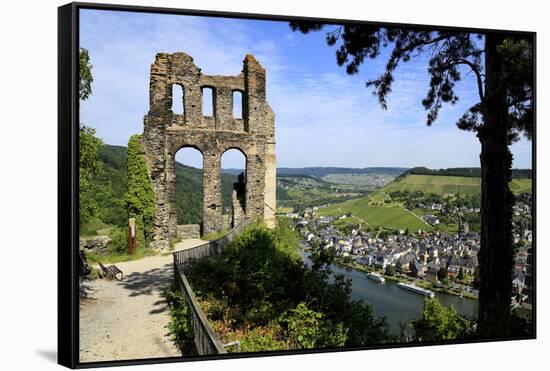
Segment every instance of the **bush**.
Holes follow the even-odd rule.
[[[396,269],[395,267],[391,265],[387,265],[385,269],[385,275],[390,276],[394,276],[396,273]]]
[[[298,304],[295,308],[287,312],[280,321],[286,326],[287,331],[286,332],[287,338],[290,343],[290,348],[293,349],[312,348],[316,347],[321,331],[320,323],[323,318],[323,314],[310,310],[303,302]]]
[[[201,303],[217,332],[224,340],[239,339],[248,336],[248,349],[267,350],[287,344],[285,349],[293,349],[317,347],[363,345],[383,342],[389,340],[387,324],[384,319],[375,318],[368,303],[351,301],[351,281],[340,275],[332,275],[330,266],[334,261],[335,253],[330,249],[317,249],[313,251],[310,269],[297,254],[298,241],[294,231],[283,222],[272,230],[261,224],[248,226],[219,256],[200,260],[191,266],[187,275],[197,296],[202,298]],[[280,330],[272,332],[274,344],[265,338],[267,330],[258,330],[275,326]],[[263,343],[267,348],[259,349]]]
[[[120,228],[110,232],[110,236],[112,239],[107,246],[109,253],[120,255],[129,253],[128,240],[128,233],[124,230]]]
[[[459,338],[464,338],[468,336],[472,333],[472,323],[459,315],[454,307],[447,308],[441,304],[437,298],[425,299],[425,301],[421,319],[415,320],[411,323],[416,333],[416,338],[420,341],[430,341],[451,340]]]
[[[348,255],[343,258],[343,262],[349,264],[353,263],[354,261],[353,257]]]
[[[191,321],[191,312],[181,292],[175,289],[170,289],[165,291],[165,297],[170,309],[170,319],[168,326],[172,339],[182,350],[185,355],[195,354],[196,352],[194,341],[194,333]]]
[[[286,342],[280,339],[280,328],[276,325],[270,325],[272,326],[261,327],[257,327],[249,331],[240,339],[241,347],[241,352],[273,351],[289,349]],[[235,349],[233,348],[228,348],[229,352]]]

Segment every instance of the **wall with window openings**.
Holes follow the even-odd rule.
[[[203,216],[202,229],[203,233],[222,230],[226,227],[222,213],[221,180],[221,157],[228,149],[238,149],[246,157],[246,191],[243,203],[245,217],[252,218],[262,217],[272,226],[275,220],[275,147],[274,114],[266,100],[265,85],[265,70],[250,53],[244,60],[242,72],[236,76],[203,75],[190,56],[184,53],[159,53],[151,67],[150,90],[150,109],[144,120],[144,146],[151,179],[156,193],[157,204],[153,247],[166,248],[170,239],[176,237],[177,223],[175,204],[175,152],[184,147],[196,148],[203,154]]]

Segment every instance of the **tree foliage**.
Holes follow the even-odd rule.
[[[464,339],[471,335],[472,329],[472,325],[470,321],[460,316],[454,307],[447,308],[441,304],[437,298],[431,298],[425,300],[421,318],[412,322],[413,327],[415,331],[417,340],[422,341],[435,341],[459,339]]]
[[[448,270],[446,267],[442,266],[441,266],[437,272],[437,276],[438,280],[442,281],[446,279],[448,279]]]
[[[125,199],[129,218],[135,218],[137,231],[138,244],[144,247],[148,246],[152,239],[153,225],[155,213],[155,196],[151,182],[148,173],[140,135],[132,135],[129,140],[127,152],[127,191]]]
[[[366,86],[372,88],[382,108],[387,109],[387,96],[391,93],[394,80],[394,74],[400,64],[409,62],[423,55],[430,56],[428,64],[429,88],[422,104],[427,112],[426,122],[429,126],[435,122],[444,103],[455,104],[459,98],[456,92],[456,85],[465,75],[472,73],[475,77],[479,102],[469,108],[457,122],[460,129],[476,131],[483,125],[484,103],[487,97],[485,91],[485,72],[482,58],[484,54],[484,35],[466,32],[419,30],[382,27],[375,25],[334,25],[326,34],[326,41],[329,46],[334,46],[339,42],[336,52],[336,61],[338,65],[345,66],[347,74],[356,74],[365,60],[378,57],[383,49],[390,49],[389,55],[384,72],[376,78],[367,81]],[[531,38],[519,35],[508,35],[497,50],[503,57],[506,68],[501,89],[505,91],[510,114],[508,124],[510,136],[510,141],[517,140],[519,134],[532,135],[533,75],[532,65],[533,51]],[[330,26],[320,23],[299,21],[290,23],[291,29],[305,33],[312,31],[318,31]]]
[[[92,70],[93,67],[90,61],[88,50],[84,48],[80,48],[79,59],[79,97],[81,101],[88,99],[92,92],[91,86],[93,81]]]
[[[79,226],[82,228],[97,214],[98,210],[92,185],[93,179],[102,173],[102,164],[98,155],[99,150],[103,144],[101,140],[95,136],[95,129],[82,125],[81,124],[79,132],[79,201],[80,211]]]
[[[97,213],[97,208],[92,187],[92,182],[95,177],[101,174],[102,170],[102,164],[98,157],[98,153],[103,144],[101,140],[95,136],[95,130],[80,123],[79,130],[79,203],[80,211],[79,224],[80,228],[84,227]],[[80,74],[79,95],[81,100],[87,99],[91,93],[91,86],[92,78],[91,71],[92,67],[89,61],[89,56],[86,49],[80,49]]]

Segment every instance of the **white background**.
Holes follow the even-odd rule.
[[[62,5],[62,1],[11,1],[2,2],[0,29],[0,110],[0,342],[0,367],[4,370],[44,370],[60,368],[56,363],[56,239],[57,145],[56,141],[57,23],[57,6]],[[549,240],[547,231],[549,218],[548,175],[549,148],[548,109],[541,104],[548,96],[549,82],[546,67],[550,65],[550,29],[547,10],[543,1],[498,1],[461,0],[452,2],[399,0],[374,2],[360,1],[235,0],[142,1],[119,1],[119,3],[196,9],[323,17],[441,25],[528,30],[537,32],[537,69],[538,209],[537,217],[538,231],[537,252],[538,268],[538,339],[532,341],[508,342],[307,355],[133,367],[127,370],[148,367],[155,370],[198,369],[281,370],[301,369],[332,370],[336,368],[393,370],[406,368],[440,370],[534,370],[543,368],[550,348],[548,321],[548,254],[546,250]]]

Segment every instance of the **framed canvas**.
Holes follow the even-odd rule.
[[[330,19],[80,3],[71,3],[58,8],[58,131],[59,146],[58,215],[58,346],[59,364],[72,368],[187,361],[527,339],[536,337],[536,220],[535,33],[530,32]]]

